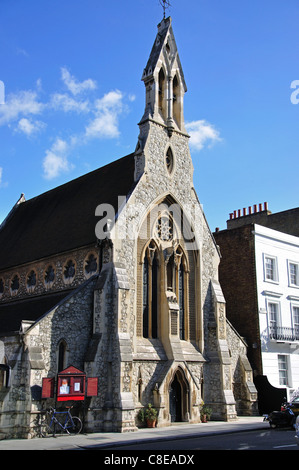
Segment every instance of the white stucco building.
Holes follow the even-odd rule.
[[[248,356],[254,375],[254,382],[258,392],[259,413],[267,413],[280,408],[282,402],[291,398],[293,391],[299,387],[299,207],[282,212],[272,213],[268,208],[268,203],[248,207],[231,213],[225,230],[216,230],[214,237],[220,250],[221,258],[219,269],[219,279],[226,300],[227,318],[245,340],[248,346]]]
[[[259,225],[254,225],[254,232],[256,275],[259,318],[259,323],[261,342],[263,372],[273,386],[287,388],[289,399],[293,390],[299,387],[299,237],[294,236]]]

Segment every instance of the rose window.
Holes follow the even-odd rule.
[[[166,216],[163,216],[158,219],[156,226],[156,231],[158,238],[159,238],[164,241],[171,241],[173,237],[173,227],[172,222],[170,218]]]

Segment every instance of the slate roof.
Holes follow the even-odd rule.
[[[148,78],[153,74],[156,67],[164,46],[166,38],[169,32],[171,36],[171,40],[174,46],[176,56],[178,63],[180,67],[180,73],[183,84],[185,91],[187,91],[184,75],[179,57],[176,43],[171,24],[172,24],[171,16],[167,18],[162,20],[158,27],[158,32],[154,43],[151,52],[150,56],[146,65],[144,69],[142,79]]]
[[[98,205],[104,203],[111,204],[117,214],[118,204],[118,196],[127,196],[134,187],[134,154],[131,154],[107,165],[29,200],[21,203],[11,212],[0,230],[0,270],[30,262],[49,256],[92,244],[96,242],[95,227],[99,217],[95,217],[95,210]]]
[[[22,320],[31,321],[35,322],[42,316],[53,309],[58,304],[70,294],[70,291],[64,291],[56,293],[28,298],[24,300],[18,300],[10,302],[0,306],[0,336],[7,335],[17,332],[20,330]]]
[[[166,36],[171,25],[171,23],[170,18],[166,18],[168,19],[162,21],[161,24],[162,28],[161,29],[158,33],[157,35],[150,54],[148,61],[144,70],[144,76],[152,74],[155,68],[163,47]]]

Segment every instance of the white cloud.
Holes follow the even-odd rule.
[[[118,89],[105,94],[102,98],[95,101],[93,107],[94,117],[86,127],[83,135],[80,134],[71,136],[68,142],[58,137],[51,148],[47,150],[43,161],[44,175],[46,179],[52,179],[58,176],[63,172],[69,171],[72,167],[68,159],[69,152],[79,145],[85,145],[90,139],[97,138],[115,138],[119,136],[118,120],[121,114],[126,108],[123,102],[123,95]],[[57,107],[63,107],[65,111],[76,109],[77,102],[66,95],[60,95],[56,94],[56,101]],[[82,110],[88,111],[88,107],[82,106]],[[54,101],[52,96],[52,106]]]
[[[37,90],[40,91],[42,90],[42,81],[39,77],[39,79],[37,79],[36,84]]]
[[[35,115],[40,114],[43,110],[45,105],[38,100],[38,94],[34,91],[29,90],[27,91],[21,91],[17,93],[13,94],[9,94],[6,99],[4,104],[0,106],[0,125],[8,124],[16,120],[21,116]]]
[[[18,123],[17,129],[16,130],[22,133],[23,133],[29,137],[39,132],[45,128],[47,126],[44,122],[36,120],[37,121],[33,121],[27,118],[21,118]]]
[[[128,94],[130,95],[128,97],[130,102],[134,102],[136,99],[136,95],[132,94]]]
[[[89,103],[86,99],[86,101],[78,101],[73,98],[67,94],[54,93],[51,97],[50,104],[50,106],[54,108],[56,110],[62,110],[65,112],[75,112],[79,113],[84,112],[88,112],[89,110]]]
[[[68,160],[68,155],[70,148],[66,141],[59,138],[58,137],[50,149],[46,151],[46,155],[43,162],[44,173],[45,179],[52,179],[60,175],[61,173],[69,171],[72,167]]]
[[[29,55],[26,50],[21,48],[17,48],[16,51],[17,54],[19,55],[23,55],[25,57],[29,57]]]
[[[90,139],[97,138],[115,138],[119,136],[118,120],[121,114],[125,111],[126,107],[123,102],[123,94],[118,90],[114,90],[104,95],[101,99],[97,99],[91,107],[90,102],[79,102],[67,95],[60,95],[58,94],[52,95],[51,105],[63,110],[66,111],[89,111],[93,108],[94,117],[85,128],[83,135],[78,134],[73,136],[67,141],[58,138],[53,145],[46,153],[43,163],[44,175],[47,179],[52,179],[58,176],[63,172],[69,171],[72,167],[68,160],[69,152],[79,145],[85,145]]]
[[[119,136],[118,121],[119,118],[124,109],[123,102],[123,94],[119,90],[115,90],[108,93],[103,96],[103,98],[96,100],[95,105],[95,117],[89,124],[86,128],[85,132],[86,137],[99,138],[114,138]]]
[[[8,186],[8,182],[4,182],[3,179],[3,169],[4,168],[0,167],[0,188],[6,188]],[[1,220],[0,222],[1,224]]]
[[[113,115],[108,113],[107,115],[102,115],[92,120],[90,124],[86,128],[86,136],[93,138],[98,137],[102,137],[111,138],[118,137],[119,131]]]
[[[91,79],[87,79],[82,82],[79,82],[75,77],[71,75],[67,68],[63,67],[61,70],[62,79],[65,84],[69,90],[74,95],[80,94],[81,93],[87,90],[93,90],[97,88],[96,81],[95,81]]]
[[[9,94],[6,98],[5,103],[0,106],[0,125],[7,125],[15,132],[21,133],[27,137],[31,137],[44,130],[47,125],[45,121],[49,113],[61,112],[84,115],[85,119],[89,117],[82,126],[82,131],[66,139],[57,137],[55,141],[45,152],[43,160],[43,170],[45,178],[52,179],[73,168],[69,161],[70,152],[76,147],[88,144],[91,139],[100,138],[114,139],[120,136],[119,124],[119,118],[128,110],[125,101],[125,96],[120,90],[113,90],[105,94],[100,99],[92,99],[87,93],[98,87],[94,80],[89,79],[79,82],[64,66],[61,70],[61,77],[68,91],[62,92],[56,91],[46,97],[40,77],[36,82],[34,90],[25,90]],[[126,95],[127,103],[135,101],[135,95]],[[40,96],[44,96],[44,100],[42,102]],[[84,92],[84,98],[79,95]],[[2,178],[2,167],[0,175]],[[43,116],[42,121],[39,116]]]
[[[220,142],[221,140],[220,136],[219,131],[215,129],[213,125],[204,120],[199,120],[187,123],[186,124],[186,129],[190,136],[190,146],[195,150],[200,151],[206,145],[211,146],[216,142]]]

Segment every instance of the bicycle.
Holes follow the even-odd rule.
[[[70,410],[74,407],[68,407],[67,411],[58,411],[54,408],[51,407],[40,426],[40,433],[42,437],[46,437],[52,434],[54,438],[58,430],[65,431],[69,434],[75,435],[80,433],[82,429],[82,421],[77,416],[72,416]],[[64,414],[65,419],[61,421],[57,418],[61,417],[62,419]]]

